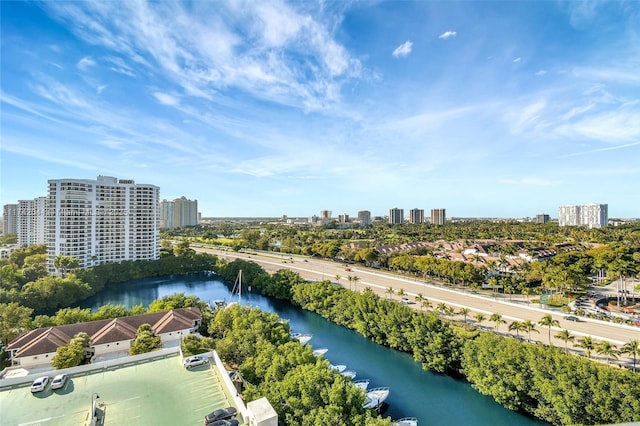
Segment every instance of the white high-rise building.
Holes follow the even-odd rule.
[[[17,214],[18,204],[6,204],[3,208],[3,234],[17,234]]]
[[[559,211],[559,226],[586,226],[590,228],[598,228],[607,226],[608,220],[608,204],[588,204],[586,205],[570,205],[560,206]]]
[[[48,264],[50,271],[54,272],[54,258],[59,255],[69,256],[77,258],[81,267],[85,267],[107,262],[119,262],[125,260],[150,260],[157,259],[159,254],[159,188],[153,185],[137,184],[132,180],[119,180],[115,177],[99,176],[96,180],[76,179],[49,180],[45,236],[47,244]]]
[[[364,210],[366,211],[358,211],[358,220],[360,224],[360,226],[367,226],[371,225],[371,213],[372,212]]]
[[[18,244],[26,246],[45,243],[45,229],[47,197],[39,197],[33,200],[21,200],[18,202],[17,219],[17,236]]]
[[[160,203],[160,228],[172,229],[177,227],[194,226],[198,224],[198,213],[197,200],[189,200],[183,196],[172,201],[162,200]]]

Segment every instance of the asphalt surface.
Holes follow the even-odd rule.
[[[487,318],[493,313],[500,313],[507,323],[500,326],[497,332],[508,334],[508,324],[515,320],[530,320],[537,324],[544,314],[549,314],[560,323],[560,327],[551,327],[551,344],[564,347],[564,342],[553,337],[562,329],[569,330],[576,340],[585,336],[590,336],[596,340],[607,340],[620,347],[631,340],[640,340],[640,328],[603,321],[582,318],[577,322],[564,319],[567,315],[558,310],[537,304],[529,303],[520,295],[514,295],[510,300],[502,295],[497,297],[479,292],[475,293],[382,271],[376,269],[338,263],[330,261],[284,254],[255,252],[243,253],[206,248],[192,245],[193,250],[213,253],[230,261],[239,258],[252,261],[262,266],[267,272],[272,273],[282,269],[289,269],[298,273],[305,279],[310,281],[329,280],[345,287],[362,291],[366,286],[382,297],[400,300],[398,290],[403,289],[405,297],[411,300],[420,292],[434,307],[441,302],[458,310],[463,307],[471,309],[466,321],[474,324],[473,316],[478,313],[486,314],[487,320],[480,324],[490,329],[496,325]],[[539,333],[531,332],[531,340],[549,343],[547,327],[536,325]],[[347,276],[358,277],[356,282],[349,282]],[[420,310],[420,303],[408,305]],[[389,288],[393,288],[394,294],[387,293]],[[580,348],[574,348],[575,352],[580,352]],[[459,314],[455,319],[463,319]],[[593,357],[598,358],[594,351]]]

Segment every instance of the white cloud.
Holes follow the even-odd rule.
[[[84,70],[88,68],[96,65],[95,61],[89,57],[83,57],[76,65],[79,69]]]
[[[175,96],[160,92],[154,92],[153,95],[159,103],[169,106],[174,106],[179,105],[180,101],[179,98],[175,97]]]
[[[548,72],[547,70],[541,69],[542,70],[538,70],[536,73],[537,76],[542,76],[547,74]]]
[[[457,34],[457,32],[455,31],[447,31],[438,36],[439,39],[447,39],[451,37],[455,37]]]
[[[97,94],[101,94],[108,86],[109,85],[99,85],[96,90]]]
[[[514,61],[512,62],[517,63],[521,61],[521,57],[518,57],[512,60]]]
[[[412,48],[413,44],[411,41],[407,41],[397,47],[393,52],[392,55],[397,58],[400,57],[405,57],[409,55],[412,51]]]

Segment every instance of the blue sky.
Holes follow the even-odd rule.
[[[46,180],[61,178],[95,178],[99,173],[159,185],[162,198],[197,198],[203,216],[309,216],[325,209],[352,215],[363,209],[382,216],[391,208],[446,208],[448,217],[522,217],[544,212],[556,217],[560,204],[609,203],[609,217],[640,217],[637,193],[640,180],[640,4],[636,1],[560,1],[278,2],[100,2],[1,2],[1,204],[46,195]]]

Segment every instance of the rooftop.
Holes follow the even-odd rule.
[[[17,387],[0,389],[0,412],[2,416],[2,424],[23,425],[45,424],[50,425],[87,425],[94,392],[99,395],[97,402],[105,411],[105,426],[132,424],[159,425],[199,425],[206,414],[216,409],[227,407],[230,403],[215,369],[209,364],[187,370],[182,367],[180,357],[175,355],[148,361],[125,364],[120,368],[73,375],[63,389],[53,391],[48,387],[43,393],[31,394],[29,388],[30,383]],[[53,377],[56,373],[50,370],[49,377]]]

